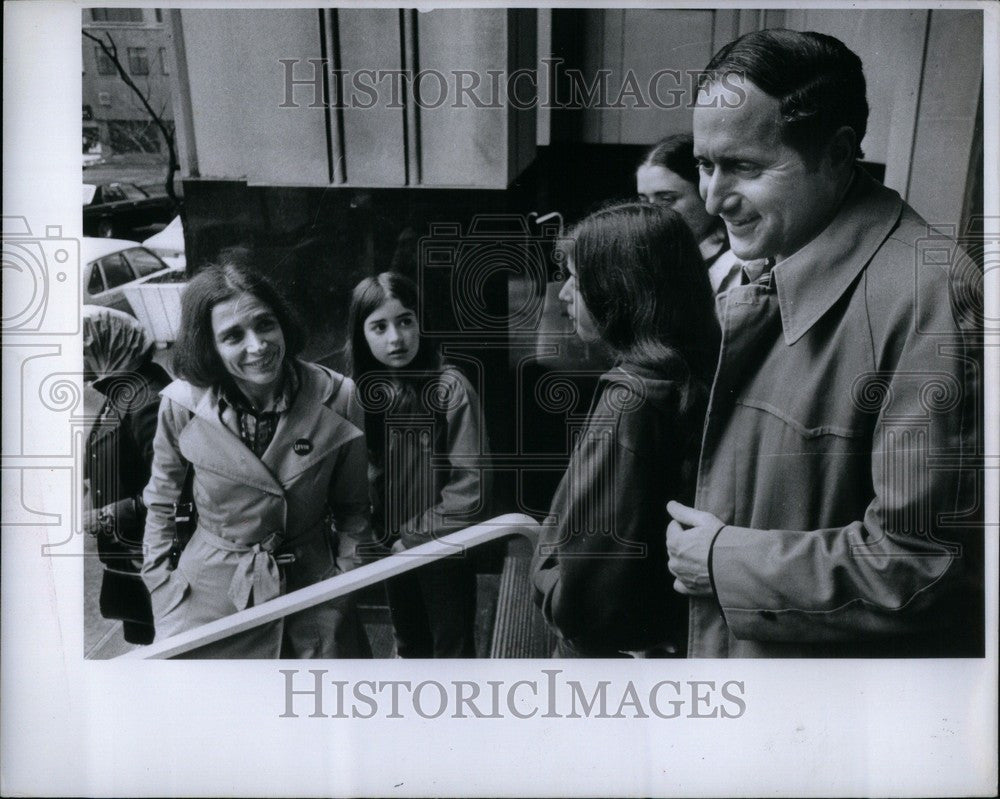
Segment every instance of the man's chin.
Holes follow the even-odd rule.
[[[752,261],[761,259],[767,257],[766,254],[758,241],[749,239],[743,240],[730,236],[730,247],[734,254],[742,261]]]

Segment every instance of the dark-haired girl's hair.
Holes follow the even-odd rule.
[[[418,353],[404,370],[395,370],[380,363],[373,355],[365,337],[364,328],[365,320],[390,298],[395,298],[407,309],[413,311],[422,327],[419,311],[419,298],[417,285],[409,278],[397,272],[387,271],[364,279],[357,284],[352,293],[348,319],[348,338],[345,355],[349,373],[358,385],[358,396],[365,413],[365,428],[367,447],[380,458],[384,445],[385,414],[395,403],[411,401],[420,396],[426,383],[441,373],[442,365],[437,347],[420,332]]]
[[[679,214],[662,205],[633,202],[609,206],[586,217],[571,230],[559,246],[564,257],[572,257],[580,292],[600,336],[623,361],[665,372],[680,367],[708,383],[713,377],[721,335],[714,310],[714,296],[702,257],[690,229]]]
[[[389,368],[378,362],[372,354],[364,334],[364,321],[391,297],[396,299],[419,318],[419,298],[417,286],[411,279],[399,273],[388,271],[362,279],[353,290],[349,309],[348,322],[349,337],[345,354],[349,372],[356,381],[371,372],[392,372]],[[407,366],[406,371],[432,371],[441,367],[436,347],[421,334],[417,354],[412,362]]]
[[[271,309],[278,321],[284,337],[286,357],[294,357],[300,353],[304,345],[303,329],[290,305],[269,280],[246,265],[243,259],[234,259],[207,265],[197,273],[187,285],[182,295],[180,332],[174,348],[173,367],[176,373],[194,385],[204,387],[220,385],[230,377],[218,354],[212,327],[212,312],[214,307],[233,298],[249,294]]]
[[[697,188],[699,184],[699,176],[697,164],[693,152],[693,137],[689,134],[675,134],[662,139],[650,148],[645,154],[638,166],[658,166],[673,172]]]

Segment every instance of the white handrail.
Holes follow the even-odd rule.
[[[537,522],[526,514],[506,514],[311,585],[261,604],[131,651],[118,657],[130,659],[160,659],[171,658],[332,599],[340,597],[456,553],[459,548],[469,548],[514,534],[522,535],[537,544],[539,532]]]

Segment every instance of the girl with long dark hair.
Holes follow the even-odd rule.
[[[489,449],[479,398],[469,381],[457,368],[443,364],[433,343],[421,335],[417,286],[399,273],[386,272],[363,280],[354,288],[349,315],[349,360],[365,412],[374,530],[379,539],[397,553],[466,527],[487,517],[490,492]],[[386,589],[399,657],[475,657],[476,574],[465,552],[452,556],[387,581]]]
[[[631,203],[613,206],[590,215],[572,229],[559,249],[565,260],[566,282],[560,294],[583,340],[602,339],[616,355],[617,366],[602,376],[585,427],[578,433],[569,466],[558,489],[533,561],[533,578],[544,617],[560,636],[556,655],[613,657],[628,653],[679,657],[685,652],[687,601],[673,591],[664,540],[667,501],[679,496],[692,497],[702,423],[719,343],[719,330],[713,310],[713,294],[694,237],[681,216],[663,205]]]

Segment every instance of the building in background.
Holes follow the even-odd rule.
[[[82,35],[82,88],[84,153],[93,152],[98,148],[103,157],[116,154],[137,153],[159,156],[166,162],[166,147],[162,135],[133,91],[122,79],[111,61],[93,40]],[[172,47],[164,24],[166,12],[160,9],[111,7],[82,9],[82,30],[102,39],[109,35],[116,46],[120,60],[131,78],[147,97],[151,105],[169,126],[173,125],[173,106],[171,92]]]

